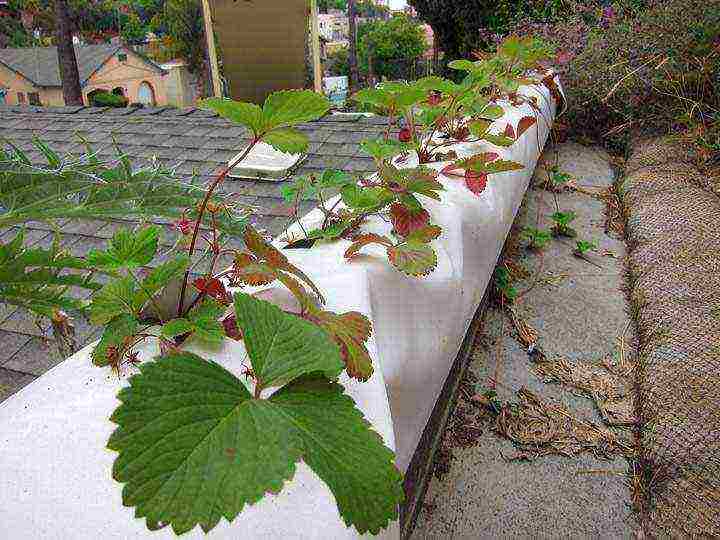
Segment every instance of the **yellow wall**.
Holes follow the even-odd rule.
[[[138,102],[138,93],[140,86],[143,82],[148,83],[154,91],[156,105],[167,105],[166,77],[150,66],[140,58],[127,51],[127,61],[120,62],[116,54],[94,74],[90,78],[87,84],[83,89],[83,94],[88,104],[88,93],[98,89],[102,89],[110,92],[117,87],[123,88],[124,94],[131,103]]]
[[[37,87],[21,75],[8,69],[4,66],[0,64],[0,86],[8,89],[5,99],[5,103],[11,105],[19,105],[18,93],[23,93],[25,97],[25,104],[29,104],[28,93],[35,92],[39,94],[41,104],[46,106],[51,105],[63,105],[64,101],[61,89]]]

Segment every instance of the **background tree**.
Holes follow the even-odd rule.
[[[378,77],[391,79],[406,78],[411,75],[409,68],[422,56],[427,49],[425,34],[421,26],[404,15],[398,15],[386,20],[371,21],[361,26],[360,35],[360,61],[363,72],[369,74],[371,61],[373,74]]]
[[[73,41],[73,36],[71,23],[68,12],[66,0],[54,0],[55,6],[55,13],[56,39],[59,69],[63,92],[64,100],[66,105],[83,105],[83,99],[77,63]]]
[[[344,11],[348,10],[347,9],[347,0],[318,0],[318,8],[320,13],[327,13],[329,9],[336,9]]]
[[[350,93],[358,88],[359,80],[358,64],[357,45],[357,30],[356,9],[355,0],[348,0],[348,10],[347,10],[349,22],[349,49],[348,53],[349,77],[349,87]]]
[[[415,8],[420,18],[426,22],[432,27],[440,48],[445,54],[445,62],[461,58],[470,58],[473,51],[487,45],[481,38],[480,30],[501,31],[512,19],[515,15],[523,10],[528,0],[507,0],[503,1],[483,0],[408,0],[408,4]]]

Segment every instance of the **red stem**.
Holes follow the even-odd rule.
[[[241,154],[220,172],[209,188],[203,199],[197,220],[195,226],[192,239],[189,248],[189,255],[191,258],[194,252],[200,228],[209,200],[217,187],[227,176],[230,171],[247,157],[256,144],[259,142],[261,137],[256,136],[251,141],[245,151]],[[185,274],[178,305],[178,317],[183,317],[184,299],[186,293],[189,275],[189,269]]]

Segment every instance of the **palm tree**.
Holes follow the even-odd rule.
[[[68,11],[67,0],[55,0],[55,15],[56,19],[55,30],[60,77],[62,82],[64,100],[66,105],[83,105],[83,100],[73,40],[72,27]]]
[[[348,57],[349,71],[349,85],[350,91],[354,91],[358,89],[359,79],[357,48],[357,24],[356,17],[357,13],[355,0],[348,0],[347,4],[348,8],[349,30],[349,53]]]

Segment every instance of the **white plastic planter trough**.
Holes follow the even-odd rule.
[[[521,87],[521,94],[538,97],[541,113],[539,121],[510,148],[499,148],[485,143],[459,144],[455,149],[460,157],[490,150],[525,166],[523,170],[493,175],[481,196],[474,196],[459,178],[439,177],[446,188],[441,201],[424,200],[434,222],[442,227],[442,235],[435,243],[439,261],[437,269],[425,279],[409,278],[395,270],[379,250],[347,263],[342,256],[349,243],[342,241],[307,250],[285,250],[286,255],[312,278],[328,299],[328,308],[337,311],[359,310],[372,320],[374,332],[368,347],[377,369],[369,382],[360,384],[346,378],[341,381],[388,446],[396,450],[398,468],[406,471],[464,336],[488,284],[498,256],[519,207],[556,112],[554,101],[545,86]],[[169,539],[175,537],[169,527],[152,533],[121,501],[121,486],[111,478],[111,468],[116,454],[104,447],[115,426],[108,418],[119,403],[115,396],[126,382],[91,364],[88,346],[0,405],[0,537],[12,540],[86,540]],[[360,537],[355,529],[344,527],[330,490],[301,462],[294,477],[278,495],[268,495],[259,503],[245,508],[232,524],[223,520],[207,536],[197,527],[183,538],[240,539],[343,539]],[[213,359],[240,376],[244,345],[230,341]],[[505,116],[496,122],[499,129],[535,112],[528,106],[508,108]],[[380,538],[397,539],[400,534],[397,521],[380,534]],[[375,221],[369,226],[386,235],[391,226]],[[308,223],[318,218],[317,210],[304,218]],[[147,344],[144,352],[152,353],[156,344]]]

